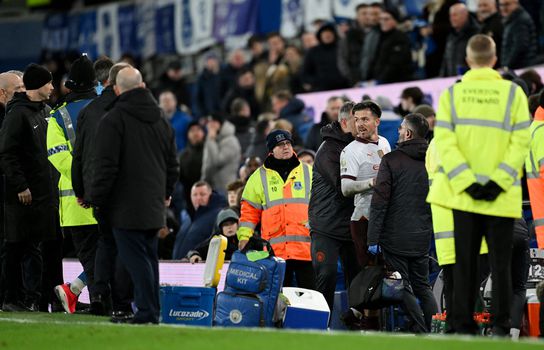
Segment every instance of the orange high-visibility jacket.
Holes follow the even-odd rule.
[[[539,107],[536,112],[534,120],[531,125],[531,137],[530,152],[525,163],[527,175],[527,181],[532,211],[538,246],[540,249],[544,249],[544,108]]]
[[[262,166],[251,175],[247,182],[242,195],[240,226],[237,233],[239,240],[247,240],[252,236],[257,225],[261,223],[261,237],[269,241],[276,255],[284,259],[311,261],[310,246],[310,238],[308,222],[308,206],[310,198],[312,175],[312,170],[308,165],[301,162],[297,167],[292,170],[285,183],[277,171]]]

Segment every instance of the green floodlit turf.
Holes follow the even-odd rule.
[[[13,313],[0,313],[0,350],[10,349],[71,350],[133,349],[190,350],[196,349],[235,350],[249,349],[254,350],[272,349],[277,350],[301,350],[334,349],[349,350],[362,349],[435,350],[458,349],[462,350],[479,349],[483,350],[494,349],[544,349],[544,342],[526,341],[515,343],[509,341],[478,338],[458,338],[442,336],[424,337],[390,334],[363,334],[355,332],[300,332],[276,330],[244,330],[200,328],[168,326],[135,326],[110,324],[107,318],[80,315]]]

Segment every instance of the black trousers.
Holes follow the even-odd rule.
[[[415,323],[411,330],[417,333],[424,333],[430,331],[432,316],[437,313],[438,308],[429,283],[429,259],[427,255],[416,257],[408,257],[396,255],[386,251],[383,251],[385,262],[393,269],[399,272],[403,280],[404,289],[403,294],[403,306],[405,310]],[[419,298],[421,306],[417,303]]]
[[[77,258],[80,262],[87,277],[87,289],[88,287],[91,303],[95,297],[96,293],[94,289],[95,261],[97,244],[99,235],[98,225],[84,225],[82,226],[77,226],[65,227],[63,228],[65,235],[71,235]]]
[[[158,248],[158,239],[157,235],[158,229],[154,230],[127,230],[114,228],[113,232],[121,260],[128,271],[134,284],[134,298],[136,306],[138,310],[134,318],[134,322],[139,323],[158,323],[160,314],[159,285]]]
[[[43,265],[41,253],[37,242],[22,241],[20,242],[4,242],[5,282],[6,282],[4,302],[11,303],[22,302],[26,304],[38,303],[41,296],[42,271]],[[22,278],[23,293],[21,293],[21,276]]]
[[[473,318],[473,314],[479,285],[478,280],[478,262],[482,236],[485,235],[489,250],[489,262],[493,277],[492,282],[493,293],[492,298],[492,326],[496,334],[509,334],[510,326],[510,311],[512,299],[511,261],[514,218],[495,217],[453,210],[454,222],[456,262],[453,273],[454,284],[453,291],[453,304],[451,310],[451,325],[454,332],[465,334],[477,334],[478,328]]]
[[[336,289],[337,279],[337,261],[340,256],[345,278],[345,283],[347,288],[360,270],[355,247],[353,241],[346,241],[334,239],[320,234],[312,233],[311,250],[313,267],[315,272],[316,284],[316,290],[323,294],[332,313],[334,302],[334,294]]]
[[[116,244],[112,229],[106,218],[97,218],[99,225],[99,235],[96,252],[94,289],[97,294],[107,299],[111,296],[113,311],[131,311],[131,303],[133,300],[133,288],[132,281],[128,272],[119,258]]]
[[[40,245],[40,249],[42,253],[43,266],[42,281],[40,306],[40,311],[44,312],[48,312],[48,308],[50,304],[60,305],[54,291],[54,287],[63,283],[64,283],[62,260],[63,257],[62,246],[63,241],[62,236],[58,231],[59,236],[54,240],[43,241]]]
[[[311,261],[291,260],[286,260],[286,269],[284,282],[283,286],[288,287],[294,287],[294,286],[307,289],[315,290],[315,275]],[[294,283],[296,278],[296,284]]]

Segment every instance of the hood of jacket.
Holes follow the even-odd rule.
[[[118,108],[133,117],[143,122],[150,123],[155,123],[161,118],[162,112],[155,99],[149,90],[144,88],[135,88],[137,89],[130,90],[120,95],[115,104],[115,108]]]
[[[228,121],[224,121],[219,132],[218,137],[218,141],[222,140],[224,139],[235,135],[236,128],[235,127],[232,123]]]
[[[427,140],[423,139],[413,139],[403,142],[399,143],[397,150],[398,150],[406,154],[413,159],[423,161],[425,160],[426,153],[428,148],[428,144]]]
[[[326,46],[335,46],[338,40],[338,34],[336,30],[335,25],[332,23],[324,23],[319,29],[316,34],[316,37],[321,45]],[[333,32],[335,39],[332,44],[324,44],[321,38],[321,34],[326,30],[328,30]]]
[[[251,124],[251,118],[247,117],[239,116],[233,116],[227,120],[234,125],[237,132],[245,132],[250,128]]]
[[[280,111],[279,116],[280,120],[296,114],[300,114],[304,111],[305,107],[305,105],[303,101],[297,98],[292,98],[284,108]]]
[[[238,222],[239,218],[239,216],[233,209],[229,208],[224,208],[226,209],[223,209],[218,213],[217,218],[215,224],[215,229],[218,234],[222,234],[221,233],[220,225],[224,223],[225,221],[230,220]]]
[[[344,133],[339,122],[335,121],[328,124],[321,128],[321,134],[324,142],[328,139],[333,139],[338,141],[347,145],[354,140],[353,136],[349,133]]]
[[[13,97],[8,103],[6,107],[6,114],[9,113],[12,108],[18,106],[23,106],[30,109],[34,111],[39,111],[45,107],[45,102],[35,102],[30,100],[25,92],[16,92]]]

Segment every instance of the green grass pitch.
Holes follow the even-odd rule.
[[[203,328],[165,325],[153,326],[119,325],[109,323],[107,318],[82,315],[50,314],[40,313],[14,313],[0,312],[0,350],[13,349],[30,350],[34,349],[51,350],[153,349],[170,350],[179,349],[184,350],[203,349],[226,350],[262,350],[266,349],[283,350],[315,350],[322,349],[333,350],[337,349],[346,350],[358,349],[387,350],[395,349],[402,350],[445,350],[454,349],[465,350],[478,349],[483,350],[502,349],[506,350],[523,349],[544,349],[544,342],[536,340],[523,340],[519,342],[504,340],[481,338],[441,336],[419,336],[382,333],[297,331],[258,329],[235,329]]]

